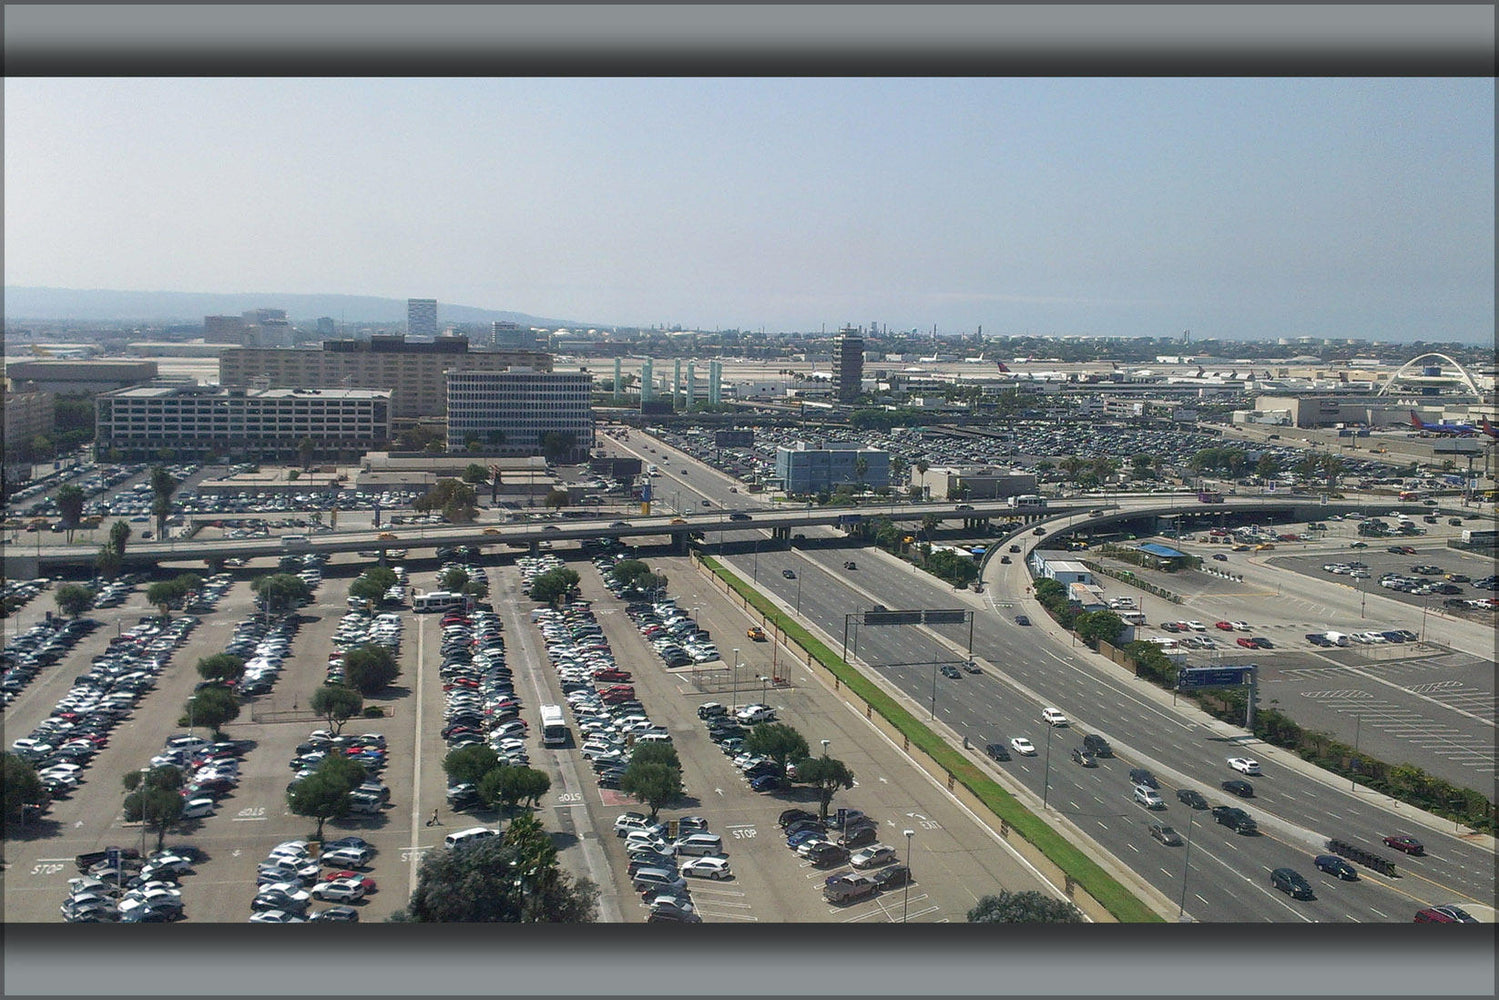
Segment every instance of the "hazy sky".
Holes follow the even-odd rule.
[[[5,84],[5,284],[198,292],[340,293],[419,298],[595,323],[798,330],[878,322],[895,329],[1031,334],[1364,337],[1386,340],[1489,340],[1494,336],[1495,92],[1493,79],[6,79]]]

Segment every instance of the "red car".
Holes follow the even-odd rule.
[[[1383,843],[1387,846],[1413,856],[1424,855],[1424,845],[1419,839],[1406,835],[1384,836]]]
[[[595,680],[617,682],[626,682],[631,680],[632,676],[630,672],[617,669],[604,669],[595,672],[593,676]]]
[[[1214,623],[1214,627],[1226,631],[1233,631],[1233,626],[1231,622],[1225,621],[1218,621]]]
[[[1455,922],[1460,922],[1450,915],[1434,908],[1426,908],[1417,912],[1413,918],[1413,922],[1432,922],[1436,923]]]
[[[319,880],[325,882],[347,879],[358,881],[366,893],[372,893],[376,891],[377,885],[373,878],[351,870],[343,870],[324,873]]]
[[[1241,637],[1236,640],[1237,645],[1247,649],[1253,649],[1258,648],[1254,640],[1248,637]]]

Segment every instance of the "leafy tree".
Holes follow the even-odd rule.
[[[179,720],[179,725],[195,726],[199,725],[208,726],[218,737],[222,726],[238,717],[240,709],[237,699],[232,691],[223,687],[206,687],[193,695],[183,708],[185,713]]]
[[[341,732],[342,725],[360,712],[363,707],[363,698],[359,692],[353,688],[340,684],[326,684],[315,690],[310,703],[313,711],[326,720],[336,735]]]
[[[479,776],[476,785],[476,791],[481,801],[487,808],[511,811],[519,800],[518,789],[510,773],[517,768],[506,764],[499,764]]]
[[[76,485],[66,484],[58,490],[55,501],[61,516],[61,521],[68,534],[68,542],[71,543],[74,531],[80,522],[85,502],[84,491]]]
[[[471,783],[477,787],[482,778],[499,767],[498,753],[491,747],[484,744],[472,744],[450,752],[442,762],[442,767],[448,778],[450,784]]]
[[[553,464],[559,464],[573,452],[576,447],[576,435],[570,431],[563,432],[553,431],[542,434],[540,438],[540,444],[543,455]]]
[[[199,659],[196,670],[205,680],[226,682],[231,684],[237,682],[245,673],[245,660],[232,654],[220,653]]]
[[[978,566],[969,558],[948,550],[930,552],[925,561],[925,567],[935,575],[956,586],[965,586],[978,576]]]
[[[314,838],[321,841],[325,822],[329,819],[342,817],[348,814],[351,803],[350,794],[358,783],[350,784],[346,777],[325,770],[320,766],[312,774],[295,783],[287,794],[288,807],[293,814],[317,820],[317,826]],[[328,760],[337,758],[325,758],[324,764]]]
[[[684,793],[680,768],[648,760],[640,761],[633,758],[620,778],[620,789],[649,807],[651,822],[655,821],[660,809],[672,803]]]
[[[1082,915],[1076,906],[1069,901],[1055,899],[1035,890],[1016,892],[1003,890],[996,895],[985,895],[968,911],[967,921],[973,923],[1082,923]]]
[[[788,724],[778,722],[761,724],[755,727],[745,741],[744,749],[748,752],[775,760],[783,769],[789,761],[799,761],[809,755],[806,739],[793,727]]]
[[[438,510],[450,521],[457,523],[471,521],[477,513],[477,494],[473,488],[457,478],[440,478],[428,493],[414,501],[413,506],[418,511]]]
[[[1255,468],[1255,474],[1262,479],[1273,479],[1281,473],[1281,462],[1274,454],[1265,453],[1260,456]]]
[[[535,836],[524,827],[513,841],[509,835],[488,838],[472,846],[456,850],[428,852],[422,859],[416,888],[407,907],[393,919],[403,922],[463,923],[480,922],[505,923],[589,923],[597,920],[597,887],[589,880],[575,878],[536,847]]]
[[[304,470],[309,468],[318,446],[316,440],[310,436],[306,436],[298,442],[297,449],[298,459]]]
[[[3,799],[4,822],[8,824],[18,822],[22,819],[25,804],[45,801],[46,793],[33,765],[14,753],[4,752]]]
[[[154,830],[158,836],[157,847],[159,851],[163,846],[167,829],[180,820],[185,801],[180,792],[183,783],[181,770],[173,766],[167,765],[144,772],[128,770],[121,781],[128,793],[124,801],[124,817],[127,822],[144,822],[148,830]]]
[[[543,502],[544,506],[556,509],[569,505],[570,501],[570,497],[567,490],[563,489],[553,489],[546,494]]]
[[[1094,612],[1080,614],[1074,619],[1073,627],[1080,637],[1094,647],[1101,642],[1115,643],[1124,628],[1124,622],[1115,612],[1107,610],[1102,610]]]
[[[527,803],[533,808],[539,807],[541,798],[551,788],[551,779],[546,772],[533,768],[524,766],[512,769],[516,772],[514,782],[519,801]]]
[[[100,575],[107,579],[113,579],[117,577],[122,567],[123,560],[121,551],[112,541],[102,545],[94,561]]]
[[[831,801],[838,790],[846,790],[853,787],[854,775],[844,762],[835,758],[823,756],[809,758],[798,762],[796,782],[816,788],[819,796],[820,818],[825,822]]]
[[[163,618],[169,617],[169,613],[171,606],[181,600],[187,592],[187,588],[179,581],[175,579],[152,583],[147,589],[145,594],[147,602],[158,607]]]
[[[412,452],[423,451],[430,444],[435,443],[439,445],[439,450],[442,450],[442,443],[443,433],[432,427],[418,425],[407,430],[398,435],[396,441],[397,446],[400,450]]]
[[[454,593],[462,593],[470,580],[469,572],[460,566],[453,566],[442,572],[438,578],[438,583],[441,589]]]
[[[94,598],[94,592],[85,586],[70,583],[59,586],[54,595],[59,611],[69,617],[76,617],[91,606]]]
[[[126,520],[116,520],[109,529],[109,542],[120,556],[123,556],[126,550],[126,544],[134,531]]]
[[[631,762],[656,763],[680,769],[680,759],[677,751],[671,743],[640,743],[635,746],[631,753]]]
[[[631,589],[637,586],[642,578],[650,576],[652,571],[644,561],[636,559],[623,559],[616,563],[611,570],[623,589]]]
[[[487,482],[489,478],[489,471],[485,466],[476,462],[468,465],[463,472],[461,477],[464,482],[473,485]]]
[[[305,581],[292,573],[277,573],[256,577],[251,584],[251,590],[259,599],[263,607],[271,613],[277,613],[286,611],[311,598],[311,591]]]
[[[394,582],[394,573],[383,567],[375,567],[358,577],[349,586],[349,596],[356,599],[374,602],[380,602],[389,588]],[[381,579],[372,575],[373,569],[384,569],[392,579],[392,584],[383,584]]]
[[[463,589],[463,593],[473,596],[476,600],[481,601],[485,599],[489,593],[489,587],[487,583],[483,581],[470,581]]]
[[[576,571],[566,567],[562,567],[541,574],[534,579],[530,595],[532,600],[553,604],[577,593],[581,578]]]
[[[366,696],[378,695],[399,675],[400,670],[395,658],[389,650],[379,645],[366,644],[349,649],[344,656],[344,673],[348,684]]]

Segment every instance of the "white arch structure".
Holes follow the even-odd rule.
[[[1475,379],[1459,362],[1444,354],[1430,352],[1416,357],[1402,365],[1378,391],[1376,396],[1383,396],[1389,393],[1392,388],[1408,370],[1431,358],[1439,359],[1457,370],[1460,377],[1474,397],[1481,400],[1483,396]]]

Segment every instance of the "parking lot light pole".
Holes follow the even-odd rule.
[[[732,651],[734,655],[733,668],[732,675],[733,673],[733,694],[730,708],[731,712],[736,710],[735,702],[737,702],[737,670],[739,663],[740,650],[735,647]]]
[[[902,924],[907,923],[908,909],[909,887],[912,876],[910,867],[912,842],[915,830],[906,828],[903,833],[907,841],[906,863],[907,873],[903,891],[902,918]]]

